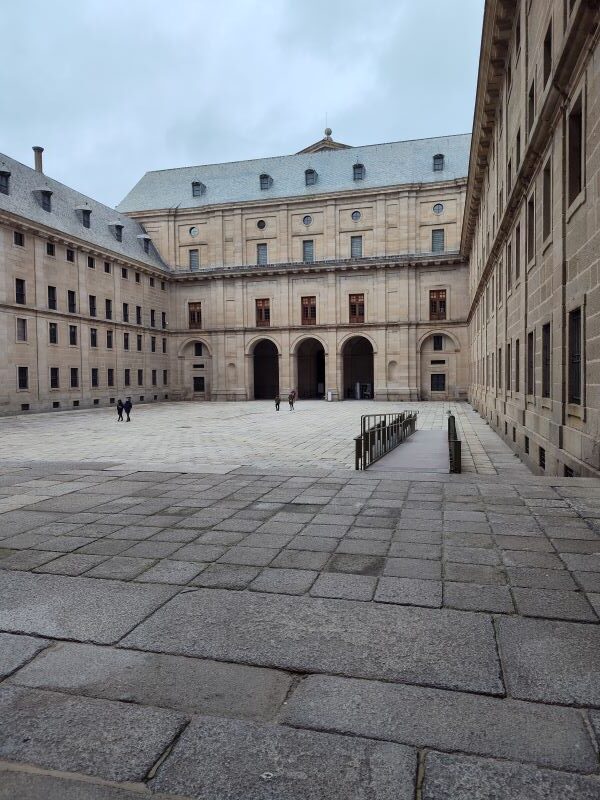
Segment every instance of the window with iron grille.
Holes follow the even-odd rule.
[[[23,318],[17,318],[16,325],[16,340],[22,342],[27,341],[27,320]]]
[[[544,242],[550,236],[552,224],[552,187],[551,160],[550,158],[544,167],[543,173],[542,196],[543,215],[542,226],[543,238]]]
[[[540,447],[539,448],[539,462],[538,460],[539,466],[543,469],[545,469],[546,463],[546,453],[544,448]]]
[[[431,375],[431,392],[444,392],[446,389],[446,375],[442,373],[439,374],[433,373]]]
[[[67,248],[66,251],[66,260],[69,262],[73,263],[75,260],[75,252],[72,248]]]
[[[429,295],[430,320],[446,320],[446,290],[430,290]]]
[[[131,384],[131,374],[130,369],[125,369],[124,372],[124,385],[126,386],[130,386]]]
[[[574,404],[581,404],[582,398],[582,323],[581,307],[569,312],[568,327],[568,335],[569,339],[568,344],[568,402]]]
[[[544,86],[546,85],[550,76],[552,69],[552,22],[550,22],[544,41],[543,48],[543,76]]]
[[[26,283],[24,279],[17,278],[15,281],[15,303],[25,305],[26,303]]]
[[[499,391],[502,387],[502,348],[498,348],[497,365],[497,387]]]
[[[168,383],[168,372],[167,370],[163,370],[163,385],[167,385]]]
[[[303,252],[303,262],[314,262],[314,240],[303,240],[302,244]]]
[[[105,261],[104,264],[104,271],[106,274],[110,274],[111,272],[111,266],[110,262]]]
[[[533,395],[535,387],[534,378],[534,365],[535,343],[535,331],[529,331],[527,338],[527,370],[526,391],[528,395]]]
[[[311,185],[315,185],[317,181],[317,172],[313,169],[307,169],[305,172],[305,185],[307,186]]]
[[[121,274],[122,278],[128,280],[128,272],[127,268],[123,267],[121,269]]]
[[[52,286],[47,286],[48,298],[48,308],[52,310],[56,310],[57,306],[57,294],[56,287]]]
[[[58,324],[53,322],[49,322],[48,337],[49,344],[58,345]]]
[[[150,316],[150,326],[154,328],[155,326],[156,328],[156,313],[154,309],[151,309]]]
[[[152,376],[152,385],[155,386],[157,385],[157,370],[155,369],[153,369],[151,374]]]
[[[550,323],[545,323],[542,328],[542,397],[550,397],[551,375],[551,327]]]
[[[97,346],[97,328],[90,328],[90,347],[96,348]]]
[[[8,195],[10,186],[10,172],[4,171],[0,171],[0,193]]]
[[[123,321],[125,322],[129,322],[129,307],[128,303],[123,303]]]
[[[13,235],[13,240],[15,245],[20,246],[24,246],[25,243],[24,234],[18,231],[15,231]]]
[[[137,380],[138,386],[143,386],[144,381],[143,380],[143,370],[138,368],[137,373]]]
[[[512,379],[512,350],[511,343],[506,343],[506,356],[505,371],[506,387],[507,391],[511,391]]]
[[[316,296],[305,296],[301,298],[302,320],[302,325],[316,325]]]
[[[508,241],[507,248],[507,291],[510,291],[512,287],[512,273],[513,269],[512,258],[512,243]]]
[[[431,248],[432,252],[443,252],[445,248],[445,233],[444,229],[433,229],[432,231]]]
[[[156,338],[155,336],[151,336],[151,352],[156,352]]]
[[[141,325],[142,323],[142,309],[140,306],[136,306],[136,324]]]
[[[162,338],[162,350],[163,354],[166,354],[167,352],[167,340],[166,338]]]
[[[135,272],[135,282],[139,284],[141,283],[141,276],[139,272]]]
[[[520,273],[521,241],[521,231],[520,224],[517,224],[515,232],[515,261],[514,265],[515,273],[515,281],[518,281],[520,277]]]
[[[195,270],[199,269],[200,264],[199,251],[198,249],[189,249],[189,266],[190,270]]]
[[[362,257],[363,253],[363,236],[351,236],[351,241],[350,254],[351,258],[358,258]]]
[[[443,335],[434,335],[433,338],[433,350],[436,351],[442,351],[443,349]]]
[[[92,255],[87,257],[87,262],[88,268],[93,269],[95,269],[95,259]]]
[[[123,336],[123,346],[124,350],[128,351],[129,349],[129,333],[124,333]]]
[[[515,391],[518,392],[520,391],[520,343],[519,339],[516,339],[515,344],[515,375],[514,377]]]
[[[137,352],[141,352],[143,348],[143,337],[141,334],[137,334],[136,337],[136,342]]]
[[[264,265],[268,263],[268,247],[266,243],[258,243],[257,246],[257,265]]]
[[[78,368],[70,368],[70,384],[71,388],[79,388],[79,372]]]
[[[162,311],[164,312],[161,312],[161,325],[162,329],[166,329],[167,325],[166,312]]]
[[[527,203],[527,252],[527,262],[532,261],[535,255],[535,196],[532,194]]]
[[[364,294],[351,294],[349,297],[349,323],[365,323],[365,311]]]
[[[437,154],[433,156],[433,171],[443,171],[444,167],[444,154]]]
[[[106,299],[105,302],[105,318],[108,319],[112,319],[112,302],[110,299]]]
[[[50,367],[50,389],[58,389],[60,386],[59,367]]]
[[[198,329],[202,327],[202,305],[200,302],[188,303],[188,312],[189,328],[193,328]]]
[[[69,290],[67,294],[68,294],[68,309],[69,313],[76,313],[76,294],[74,290]]]
[[[112,349],[113,347],[113,331],[109,330],[106,333],[106,345],[107,349]]]
[[[257,327],[266,327],[270,326],[270,298],[264,299],[256,299],[255,303],[256,311],[256,323]]]
[[[18,390],[28,390],[29,384],[28,367],[17,367],[18,379]]]
[[[199,197],[203,195],[206,190],[206,186],[202,182],[198,181],[192,181],[192,197]]]
[[[354,164],[353,167],[353,180],[356,181],[363,180],[365,176],[365,168],[363,164]]]
[[[99,368],[92,368],[91,371],[91,387],[93,388],[97,388],[99,384],[98,369]]]
[[[114,385],[114,369],[112,368],[108,368],[107,371],[107,383],[108,387],[113,387]]]
[[[272,184],[272,178],[267,174],[260,174],[260,190],[266,190],[270,188]]]
[[[55,246],[55,244],[51,242],[47,242],[46,245],[46,254],[49,256],[54,257],[56,253]]]

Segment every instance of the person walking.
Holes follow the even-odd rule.
[[[123,405],[123,409],[126,413],[127,417],[126,421],[129,422],[130,420],[130,415],[132,408],[133,405],[130,397],[128,397]]]
[[[122,400],[119,398],[117,402],[117,407],[116,405],[118,415],[117,422],[122,421],[120,422],[124,421],[123,418],[123,410],[124,408]]]
[[[295,392],[290,392],[288,396],[289,409],[290,411],[294,411]]]
[[[277,394],[275,398],[275,408],[277,412],[280,410],[280,405],[281,399],[279,394]]]

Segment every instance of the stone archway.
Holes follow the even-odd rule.
[[[182,381],[184,388],[184,398],[196,400],[210,400],[212,389],[212,356],[207,344],[201,340],[190,339],[184,343],[179,352],[182,368]]]
[[[345,342],[342,349],[343,369],[343,399],[372,399],[374,395],[374,353],[372,344],[368,339],[362,336],[354,336]]]
[[[325,351],[322,343],[315,338],[307,338],[300,343],[296,351],[298,397],[302,399],[310,399],[323,398],[325,394]]]
[[[262,339],[255,344],[252,353],[253,358],[254,390],[254,399],[273,399],[279,392],[279,355],[276,345],[270,340],[266,339]]]

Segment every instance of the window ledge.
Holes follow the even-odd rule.
[[[577,404],[569,403],[567,405],[567,415],[573,417],[580,419],[585,422],[585,406]]]
[[[550,234],[547,239],[543,241],[542,248],[542,255],[546,255],[545,254],[552,244],[553,240],[553,238],[551,234]]]
[[[550,410],[552,409],[552,402],[550,398],[543,397],[542,399],[541,397],[541,407]]]
[[[585,186],[568,207],[567,211],[566,218],[568,224],[573,216],[581,206],[585,203],[586,197],[586,191]]]

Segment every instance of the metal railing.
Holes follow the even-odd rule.
[[[417,412],[404,411],[398,414],[374,414],[361,416],[361,434],[355,438],[355,470],[366,470],[369,466],[399,445],[414,432],[416,428]]]
[[[452,414],[449,414],[448,419],[448,439],[449,455],[450,473],[461,473],[461,441],[458,437],[455,418]]]

